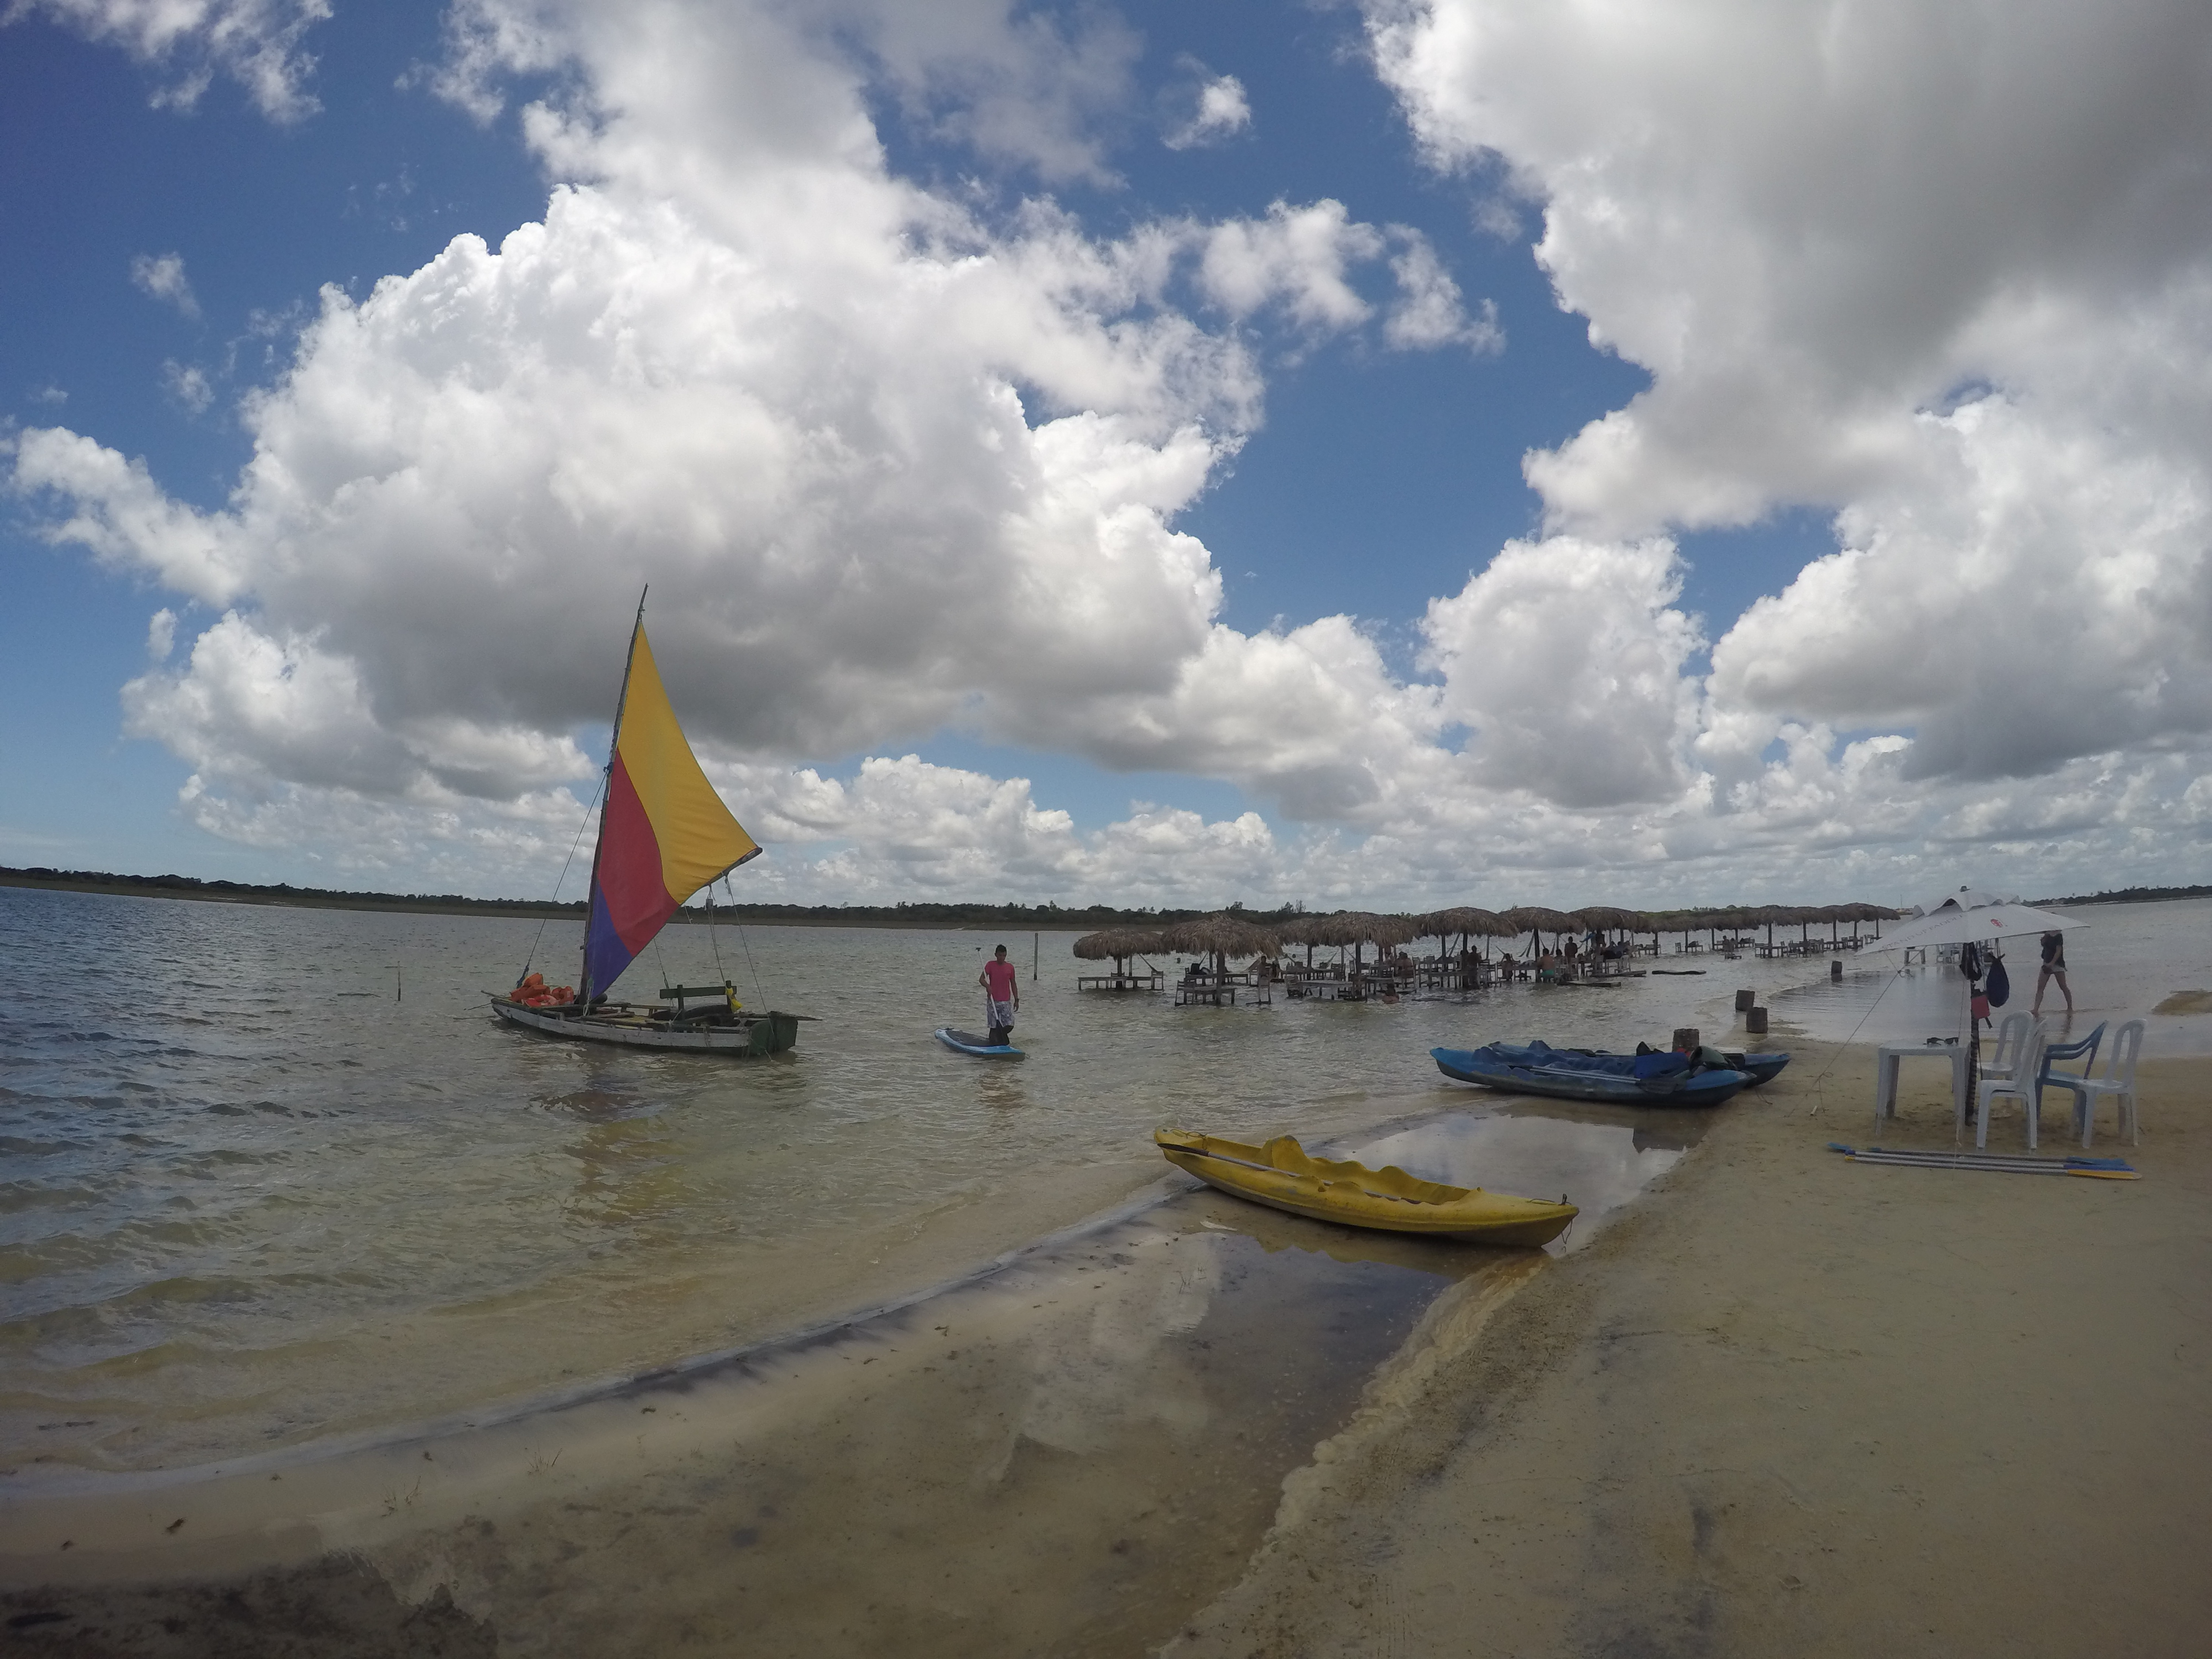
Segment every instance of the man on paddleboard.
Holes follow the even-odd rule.
[[[1008,960],[1006,945],[997,945],[994,958],[986,963],[978,981],[986,989],[989,1012],[989,1046],[1008,1046],[1018,1007],[1018,981],[1017,970]]]

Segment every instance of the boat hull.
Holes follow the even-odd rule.
[[[1517,1063],[1499,1055],[1492,1049],[1473,1050],[1431,1049],[1431,1056],[1444,1076],[1506,1093],[1637,1107],[1698,1108],[1719,1105],[1732,1097],[1752,1082],[1748,1073],[1729,1069],[1674,1074],[1667,1078],[1641,1079],[1559,1063],[1571,1057],[1556,1052],[1548,1063]]]
[[[1559,1237],[1578,1212],[1577,1206],[1425,1182],[1391,1165],[1376,1171],[1358,1164],[1313,1158],[1288,1136],[1256,1146],[1179,1130],[1156,1130],[1155,1141],[1170,1162],[1221,1191],[1294,1214],[1345,1225],[1512,1247],[1539,1247]]]
[[[933,1034],[941,1044],[957,1052],[976,1057],[996,1059],[1018,1059],[1024,1057],[1024,1050],[1009,1044],[993,1045],[969,1032],[946,1028],[938,1028]]]
[[[1516,1063],[1538,1064],[1565,1058],[1608,1061],[1624,1069],[1632,1065],[1637,1056],[1605,1051],[1583,1050],[1554,1050],[1542,1045],[1516,1045],[1498,1042],[1474,1052],[1492,1054]],[[1727,1050],[1725,1056],[1735,1070],[1744,1073],[1751,1079],[1742,1086],[1747,1089],[1759,1087],[1770,1081],[1787,1066],[1792,1056],[1787,1052],[1738,1054]]]
[[[799,1017],[773,1011],[758,1016],[739,1016],[736,1024],[685,1026],[640,1016],[630,1017],[534,1008],[495,995],[491,1000],[494,1013],[507,1023],[556,1038],[628,1047],[749,1057],[772,1054],[791,1048],[796,1042]]]

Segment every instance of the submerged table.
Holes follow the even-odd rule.
[[[1951,1063],[1954,1114],[1963,1121],[1968,1080],[1969,1046],[1964,1042],[1937,1044],[1921,1042],[1879,1045],[1876,1091],[1876,1128],[1895,1115],[1899,1062],[1909,1058],[1942,1059]]]

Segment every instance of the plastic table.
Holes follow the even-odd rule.
[[[1896,1115],[1896,1098],[1900,1061],[1914,1058],[1946,1060],[1951,1064],[1954,1114],[1963,1121],[1968,1079],[1969,1046],[1964,1042],[1937,1044],[1921,1042],[1879,1045],[1876,1091],[1876,1128]]]

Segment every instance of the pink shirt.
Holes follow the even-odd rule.
[[[982,971],[989,997],[997,1001],[1010,1001],[1014,998],[1018,975],[1012,963],[994,958],[985,963]]]

